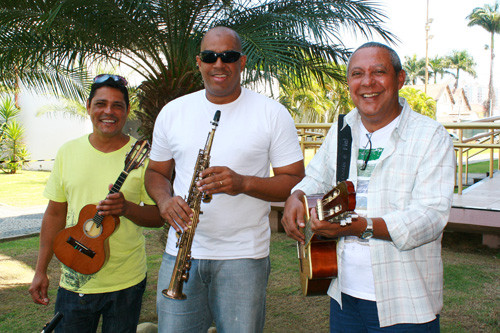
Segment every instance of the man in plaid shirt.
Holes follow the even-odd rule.
[[[443,303],[443,272],[441,254],[441,239],[450,211],[454,186],[455,162],[452,142],[446,130],[437,122],[412,110],[404,98],[400,98],[398,94],[404,83],[406,75],[396,52],[384,44],[370,42],[359,47],[350,58],[347,71],[347,80],[351,96],[356,108],[344,117],[344,126],[350,126],[352,133],[351,158],[349,168],[349,179],[356,185],[356,213],[360,216],[347,226],[318,220],[315,210],[311,212],[311,226],[315,234],[338,239],[337,251],[338,277],[333,280],[328,291],[331,298],[330,319],[330,332],[365,332],[369,331],[412,332],[439,332],[439,316]],[[325,141],[306,169],[306,177],[294,188],[286,203],[282,223],[289,237],[303,243],[304,237],[297,227],[304,227],[304,210],[301,199],[305,195],[329,192],[336,185],[337,151],[337,124],[334,124]]]

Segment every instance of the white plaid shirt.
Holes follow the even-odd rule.
[[[388,141],[381,157],[371,176],[368,191],[367,217],[383,217],[393,241],[387,241],[373,238],[369,241],[378,313],[381,326],[388,326],[400,323],[423,323],[431,321],[440,313],[443,303],[443,272],[441,254],[441,243],[442,233],[448,219],[453,196],[455,167],[455,159],[452,141],[447,131],[437,122],[412,110],[404,98],[400,98],[400,103],[403,107],[401,118]],[[299,189],[308,194],[329,192],[336,182],[337,126],[334,123],[323,144],[306,168],[306,176],[292,191]],[[360,115],[355,108],[343,119],[350,125],[353,137],[349,178],[355,185],[357,181],[357,166]],[[338,277],[332,281],[328,294],[341,304],[341,290]],[[340,270],[344,240],[340,238],[337,248],[338,266]]]

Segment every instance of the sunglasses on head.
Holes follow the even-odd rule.
[[[217,58],[220,58],[223,63],[233,63],[239,60],[242,54],[241,52],[235,51],[226,51],[219,53],[218,53],[211,51],[202,51],[200,54],[200,58],[202,62],[207,63],[215,63],[217,60]]]
[[[102,83],[110,79],[114,81],[115,83],[120,84],[124,86],[127,86],[128,82],[127,81],[124,77],[118,75],[110,74],[99,74],[101,75],[97,75],[93,80],[94,83]]]

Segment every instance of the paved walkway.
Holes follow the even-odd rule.
[[[471,208],[478,209],[482,209],[500,211],[500,173],[498,171],[494,173],[492,178],[486,177],[478,183],[475,183],[471,186],[463,190],[462,195],[455,194],[453,200],[453,207]],[[473,174],[472,177],[476,177]],[[483,173],[482,177],[484,177]]]
[[[47,205],[20,208],[0,204],[0,239],[7,239],[20,237],[39,233],[43,214]]]

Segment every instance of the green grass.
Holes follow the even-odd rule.
[[[499,252],[481,247],[478,235],[471,236],[467,234],[445,233],[443,240],[444,286],[444,306],[441,316],[441,328],[443,332],[498,332],[499,322],[500,279]],[[265,332],[328,332],[329,298],[325,296],[303,297],[300,292],[298,265],[295,243],[282,233],[272,233],[271,256],[272,269],[267,292],[267,307]],[[27,292],[36,263],[39,237],[28,238],[0,243],[0,254],[4,265],[6,258],[18,265],[19,269],[28,267],[26,282],[6,286],[4,275],[0,281],[0,332],[38,332],[53,315],[53,309],[59,275],[59,263],[53,259],[49,268],[51,283],[49,291],[51,302],[47,307],[35,305]],[[157,322],[155,307],[157,275],[161,261],[161,255],[163,248],[160,231],[156,229],[146,229],[146,248],[148,256],[148,281],[141,314],[141,322]]]
[[[444,306],[441,316],[441,328],[443,332],[499,332],[500,279],[499,250],[485,249],[481,244],[481,235],[453,233],[445,233],[443,240],[444,284]],[[267,291],[267,307],[265,332],[328,332],[329,297],[305,297],[301,296],[295,243],[282,233],[273,233],[271,243],[271,261],[272,269]],[[48,270],[51,281],[49,292],[51,302],[48,307],[35,305],[27,293],[37,259],[39,236],[4,242],[0,242],[0,321],[0,332],[38,332],[52,316],[59,276],[59,265],[56,259],[52,260]],[[39,200],[48,176],[47,172],[23,172],[16,175],[0,174],[0,203],[18,206],[22,203],[28,205]],[[148,270],[148,282],[144,298],[140,322],[156,322],[157,318],[155,309],[157,276],[162,257],[163,245],[161,230],[155,229],[145,229]],[[8,201],[14,197],[19,198],[18,192],[23,192],[23,200]],[[8,189],[3,188],[6,181]]]
[[[482,161],[484,162],[479,162],[471,164],[469,164],[469,167],[468,172],[471,173],[484,173],[489,172],[489,161]],[[498,160],[494,160],[494,170],[498,170]],[[464,173],[465,171],[465,163],[464,165]]]
[[[22,170],[15,174],[10,174],[0,173],[0,204],[6,204],[11,206],[22,207],[34,206],[47,204],[48,200],[44,198],[42,194],[49,176],[51,172],[37,171],[28,171]]]

